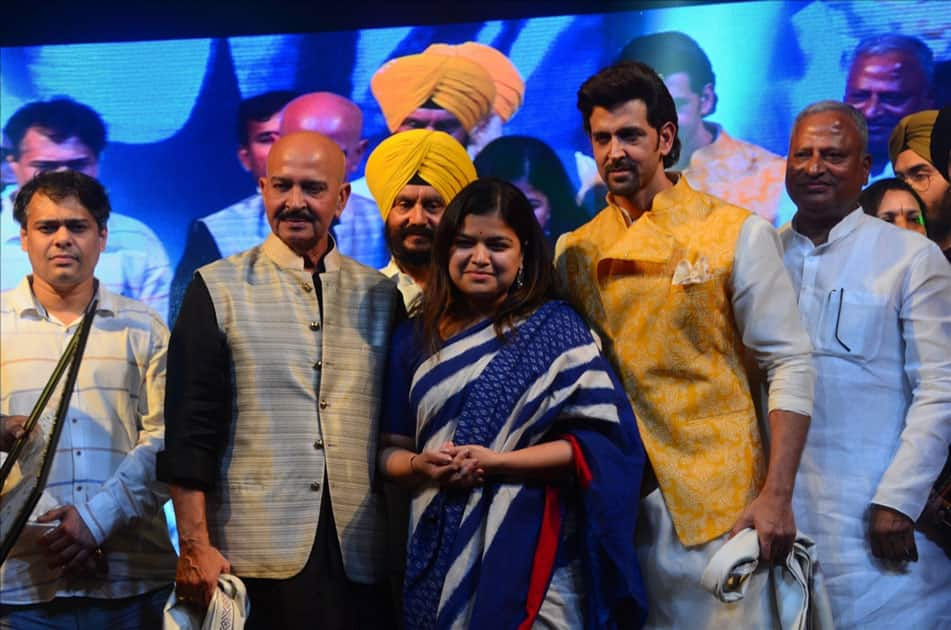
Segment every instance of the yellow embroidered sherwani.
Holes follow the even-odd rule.
[[[606,352],[618,369],[637,415],[640,432],[680,541],[687,547],[705,543],[728,531],[762,485],[765,469],[763,448],[743,361],[745,349],[731,301],[731,281],[737,242],[750,213],[711,196],[693,190],[682,176],[674,187],[655,196],[652,209],[628,227],[625,212],[611,204],[587,224],[559,240],[556,258],[559,273],[572,301],[603,338]]]

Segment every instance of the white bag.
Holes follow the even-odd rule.
[[[769,571],[769,582],[772,588],[763,590],[763,596],[774,598],[774,606],[768,607],[778,611],[779,621],[783,630],[830,630],[834,628],[829,600],[818,565],[815,542],[798,531],[793,548],[783,565],[759,568],[760,551],[758,537],[755,530],[747,528],[725,543],[712,557],[702,575],[701,584],[722,602],[733,602],[743,598],[751,575],[758,571]],[[764,624],[757,624],[756,620],[749,620],[752,628]]]
[[[207,610],[203,615],[194,606],[178,601],[174,588],[164,607],[163,630],[243,630],[245,623],[250,612],[250,605],[245,587],[239,578],[230,574],[221,574],[218,579],[218,585]]]

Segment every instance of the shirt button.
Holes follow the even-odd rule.
[[[322,369],[322,362],[323,361],[319,360],[313,364],[313,368],[314,370],[318,370]]]
[[[78,421],[76,418],[72,418],[72,422],[75,423],[79,422]]]
[[[315,320],[310,322],[310,329],[315,331],[320,329],[321,325],[320,322],[319,322]]]
[[[76,487],[76,491],[80,491],[82,490],[82,486],[81,485],[77,485]]]
[[[75,450],[75,455],[78,456],[82,455],[81,454],[81,451],[77,450],[76,452]]]
[[[325,400],[321,400],[319,404],[319,407],[322,409],[326,409],[329,405],[327,401]]]
[[[306,292],[310,293],[309,292],[313,291],[313,289],[312,285],[306,283],[302,283],[302,289]]]
[[[319,491],[320,489],[320,482],[314,481],[315,482],[311,482],[310,487],[311,490],[315,491]]]
[[[319,450],[323,448],[324,444],[323,439],[319,438],[313,443],[313,447],[315,450]]]

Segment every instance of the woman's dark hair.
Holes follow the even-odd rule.
[[[591,133],[590,119],[595,106],[610,110],[629,101],[641,99],[647,110],[647,120],[650,126],[658,132],[667,123],[672,123],[676,130],[679,125],[674,101],[662,79],[649,65],[635,61],[623,61],[603,69],[585,81],[580,88],[577,95],[577,106],[582,115],[584,129],[587,134]],[[671,150],[663,159],[664,168],[670,168],[680,157],[681,143],[675,132],[675,136]]]
[[[892,190],[902,191],[911,194],[915,201],[921,213],[922,220],[924,220],[926,209],[925,204],[921,197],[911,186],[901,179],[895,178],[885,178],[875,182],[863,190],[860,195],[858,201],[864,212],[872,216],[877,216],[878,211],[885,193]]]
[[[439,326],[442,319],[447,316],[460,320],[467,320],[466,301],[449,276],[449,258],[456,238],[468,215],[490,215],[496,213],[517,234],[522,250],[522,283],[520,287],[513,286],[492,317],[496,333],[501,339],[505,327],[531,312],[554,296],[554,278],[551,255],[530,204],[522,192],[511,183],[495,178],[481,178],[464,187],[448,205],[435,232],[430,276],[421,300],[413,310],[421,316],[421,331],[426,347],[435,352],[442,344]]]
[[[553,149],[537,138],[516,135],[497,138],[485,146],[473,161],[480,177],[495,177],[515,184],[524,181],[547,197],[551,214],[548,226],[541,226],[549,239],[555,239],[562,234],[578,228],[588,220],[588,214],[576,203],[571,181],[561,161]]]

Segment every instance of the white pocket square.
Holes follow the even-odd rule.
[[[702,283],[714,278],[710,272],[708,263],[706,257],[700,257],[693,265],[687,260],[683,260],[678,263],[673,274],[672,281],[672,285],[685,285]]]

